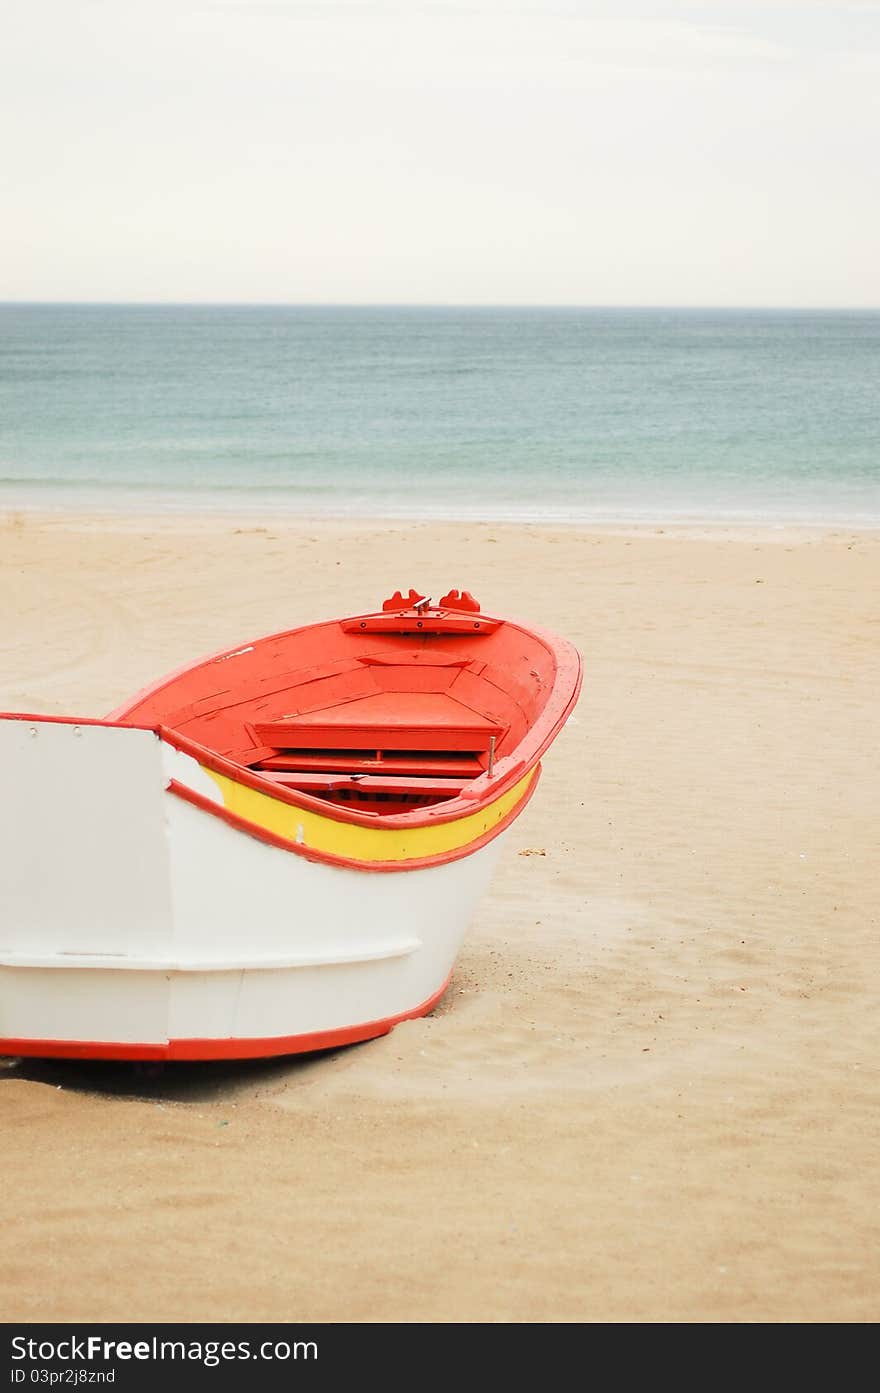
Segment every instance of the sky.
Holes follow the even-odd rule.
[[[880,301],[880,0],[681,0],[83,0],[3,0],[0,10],[0,300],[202,302],[879,307]]]

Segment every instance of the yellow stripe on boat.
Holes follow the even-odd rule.
[[[439,856],[462,849],[486,836],[504,820],[523,798],[538,772],[536,766],[508,792],[478,812],[432,826],[394,829],[368,827],[339,820],[283,802],[201,765],[220,790],[226,810],[264,830],[310,850],[357,862],[402,862]]]

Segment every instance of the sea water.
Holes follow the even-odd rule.
[[[874,526],[880,524],[880,312],[826,311],[21,305],[0,305],[0,508],[197,509],[249,513],[566,522],[613,521],[743,521]]]

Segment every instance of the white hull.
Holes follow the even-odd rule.
[[[386,873],[322,864],[249,835],[167,791],[171,780],[218,804],[219,790],[195,761],[149,731],[57,721],[1,720],[0,753],[10,792],[0,813],[0,1046],[68,1046],[70,1053],[189,1057],[279,1053],[374,1034],[429,1006],[448,981],[465,930],[496,862],[504,834],[453,862]]]

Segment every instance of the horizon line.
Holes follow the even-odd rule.
[[[735,312],[750,313],[783,312],[806,313],[880,313],[880,305],[834,304],[733,304],[715,303],[681,304],[672,303],[600,302],[426,301],[317,301],[129,299],[0,299],[0,307],[59,307],[255,309],[408,310],[550,310],[580,312],[610,311],[695,312]]]

